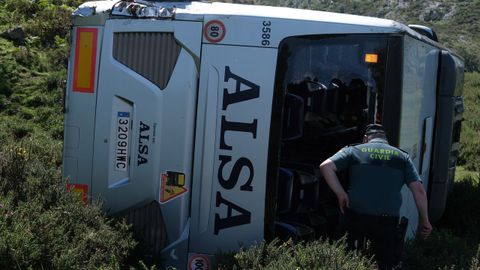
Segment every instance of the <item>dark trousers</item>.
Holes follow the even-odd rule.
[[[403,218],[400,224],[398,217],[376,216],[357,214],[352,211],[348,211],[344,217],[344,224],[347,235],[347,245],[349,249],[366,251],[368,241],[370,243],[369,250],[373,252],[378,265],[380,269],[400,269],[400,263],[403,250],[403,243],[406,230],[407,220]]]

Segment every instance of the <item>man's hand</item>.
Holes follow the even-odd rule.
[[[419,219],[420,219],[418,227],[417,232],[425,238],[429,236],[432,230],[432,227],[429,221],[428,214],[428,206],[426,193],[420,181],[414,181],[409,184],[409,187],[412,193],[419,212]]]
[[[347,194],[346,193],[342,193],[344,194],[341,194],[337,197],[341,213],[344,214],[345,214],[346,207],[347,208],[349,208],[349,199]]]
[[[333,161],[327,159],[319,166],[322,173],[328,185],[332,190],[336,194],[341,212],[345,215],[345,208],[349,206],[349,199],[347,194],[341,185],[337,176],[336,173],[337,168]]]
[[[425,238],[429,236],[431,234],[432,228],[432,227],[429,221],[427,220],[428,221],[420,222],[419,223],[417,230],[417,235],[418,233]]]

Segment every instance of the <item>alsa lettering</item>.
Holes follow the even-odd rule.
[[[248,122],[239,122],[228,120],[226,116],[222,114],[220,126],[220,150],[222,153],[218,158],[220,162],[217,175],[217,179],[221,187],[226,190],[231,190],[238,187],[239,191],[252,192],[253,188],[252,182],[254,178],[255,169],[251,161],[248,157],[241,157],[233,161],[231,151],[235,151],[235,146],[227,141],[225,135],[228,132],[234,132],[245,138],[245,140],[255,140],[257,137],[257,126],[258,120],[255,118]],[[222,195],[221,190],[216,192],[216,203],[217,213],[215,213],[214,230],[214,234],[218,235],[221,230],[250,223],[251,221],[251,212],[230,200]],[[229,106],[245,102],[249,102],[259,97],[260,91],[259,86],[231,72],[230,67],[226,66],[225,73],[224,82],[235,81],[235,91],[224,88],[223,95],[222,110],[225,115],[228,110]],[[241,172],[246,170],[248,176],[244,179],[240,179]],[[231,162],[233,163],[230,170],[225,166]],[[220,215],[218,211],[224,212],[226,207],[226,215]]]
[[[148,163],[149,146],[148,145],[150,138],[150,126],[141,121],[140,122],[140,131],[138,143],[138,147],[137,166],[139,166]]]

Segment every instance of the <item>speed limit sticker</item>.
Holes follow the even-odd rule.
[[[199,254],[195,254],[190,257],[188,264],[188,269],[191,270],[210,270],[210,262],[207,256],[205,255]]]
[[[206,40],[213,43],[217,43],[223,40],[224,36],[225,38],[226,30],[225,26],[221,21],[217,20],[212,20],[207,23],[204,27],[204,35]]]

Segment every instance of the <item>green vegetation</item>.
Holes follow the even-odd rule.
[[[60,173],[63,130],[63,92],[65,88],[70,24],[70,14],[81,1],[73,0],[1,0],[0,5],[0,269],[20,268],[45,269],[123,269],[136,245],[124,221],[108,219],[100,210],[100,205],[95,203],[84,206],[77,196],[66,191],[66,184],[61,178]],[[480,5],[480,1],[366,1],[352,0],[340,1],[312,0],[246,0],[240,2],[317,9],[390,18],[406,23],[424,24],[436,28],[440,41],[465,58],[467,71],[465,78],[465,112],[462,130],[460,156],[458,162],[457,179],[450,197],[444,218],[438,223],[432,236],[426,240],[416,239],[407,244],[405,260],[407,269],[480,269],[480,183],[480,139],[480,91]],[[341,243],[316,242],[297,245],[286,243],[263,243],[232,256],[224,256],[220,263],[223,268],[260,269],[292,269],[299,268],[336,269],[373,269],[372,262],[364,257],[344,251]]]
[[[299,244],[295,245],[290,242],[280,243],[277,241],[273,241],[269,244],[263,243],[241,251],[234,256],[238,267],[241,269],[319,269],[326,270],[328,269],[363,270],[371,269],[375,266],[372,260],[354,252],[346,252],[344,242],[342,241],[331,244],[328,241],[319,240],[312,242]]]
[[[65,183],[61,181],[60,173],[54,164],[57,158],[59,150],[59,144],[47,139],[43,140],[36,138],[25,138],[18,143],[14,143],[0,148],[0,269],[8,269],[14,267],[21,269],[31,267],[35,269],[92,269],[102,267],[106,269],[117,269],[136,244],[129,231],[129,226],[124,222],[114,221],[106,218],[98,203],[89,204],[84,206],[81,199],[74,193],[67,192]]]
[[[3,128],[0,137],[2,142],[17,141],[25,137],[41,135],[56,140],[61,140],[63,136],[62,100],[66,77],[66,68],[69,46],[66,40],[70,29],[70,14],[74,9],[65,5],[76,5],[80,2],[70,1],[31,1],[27,0],[17,1],[0,1],[0,63],[0,124]]]
[[[466,170],[480,172],[480,141],[479,137],[480,133],[480,90],[480,73],[466,73],[465,79],[464,92],[465,107],[464,120],[462,124],[461,143],[460,156],[458,162],[460,165],[465,166]]]
[[[468,174],[463,178],[458,178],[453,187],[452,193],[450,194],[444,216],[435,226],[432,236],[427,239],[415,239],[407,244],[405,260],[410,269],[435,269],[444,268],[448,265],[447,269],[469,269],[476,270],[480,269],[478,262],[480,258],[480,210],[478,206],[480,202],[480,178],[477,172],[475,177]]]
[[[63,132],[63,95],[66,79],[66,66],[69,47],[67,41],[70,29],[70,14],[79,1],[50,1],[8,0],[0,2],[0,269],[99,269],[119,269],[135,246],[129,227],[125,222],[108,219],[102,211],[99,203],[94,203],[84,206],[75,194],[66,191],[66,183],[62,180],[60,172]]]

